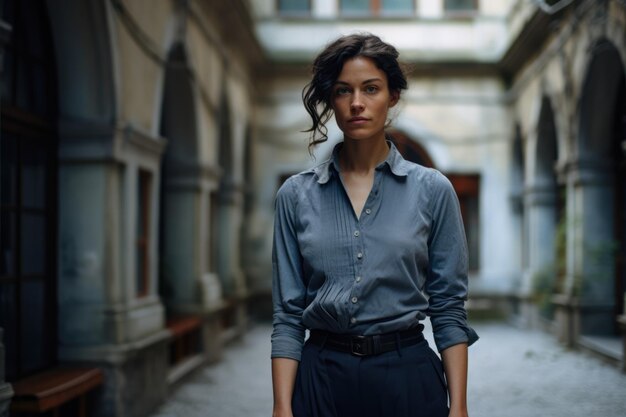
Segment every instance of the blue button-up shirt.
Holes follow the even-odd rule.
[[[466,322],[467,277],[468,261],[466,240],[458,200],[450,182],[439,171],[405,161],[391,142],[387,159],[376,167],[373,186],[359,218],[355,214],[339,173],[338,151],[341,144],[335,147],[332,158],[314,168],[292,176],[284,183],[277,193],[273,245],[273,315],[272,357],[300,359],[306,329],[319,329],[336,333],[369,335],[400,331],[415,327],[428,315],[431,321],[438,351],[459,343],[471,344],[479,338]]]

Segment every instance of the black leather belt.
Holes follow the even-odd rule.
[[[423,331],[423,325],[420,325],[416,328],[398,332],[375,335],[353,335],[339,334],[316,330],[310,330],[309,342],[321,347],[327,347],[334,350],[350,353],[357,356],[366,356],[375,355],[405,347],[414,345],[424,340]]]

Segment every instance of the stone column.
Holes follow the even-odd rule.
[[[230,294],[236,298],[246,297],[246,286],[243,272],[241,268],[240,259],[240,236],[239,232],[242,221],[242,201],[243,193],[240,187],[230,184],[221,191],[220,206],[220,226],[219,235],[223,238],[222,243],[221,258],[219,262],[221,266],[220,274],[224,276],[225,288],[225,292]]]
[[[168,342],[170,334],[164,327],[164,311],[158,296],[156,242],[158,218],[159,160],[165,142],[132,129],[93,123],[78,124],[62,120],[60,124],[59,211],[59,275],[58,279],[59,339],[58,357],[60,362],[93,363],[105,371],[105,384],[94,408],[95,416],[144,415],[163,401],[167,391]],[[149,198],[145,201],[149,209],[149,255],[147,291],[143,295],[139,290],[137,234],[138,222],[142,221],[139,205],[143,195],[140,191],[140,170],[150,172]]]
[[[520,289],[520,296],[522,300],[522,310],[521,319],[528,325],[536,324],[537,318],[537,310],[532,298],[536,279],[554,279],[553,277],[539,278],[543,274],[554,274],[555,250],[554,242],[556,229],[556,220],[555,211],[556,203],[555,186],[551,184],[535,184],[526,187],[524,194],[524,210],[526,245],[528,263],[523,273],[522,282]]]
[[[222,286],[216,273],[210,270],[209,261],[211,250],[211,191],[217,188],[217,170],[208,166],[201,166],[196,163],[190,163],[186,166],[180,165],[167,168],[164,190],[164,235],[160,237],[163,251],[160,262],[162,285],[161,293],[170,314],[199,314],[210,313],[222,307]]]
[[[3,340],[3,329],[0,327],[0,417],[8,417],[8,410],[13,393],[11,385],[5,382],[5,358]],[[11,26],[0,19],[0,76],[3,68],[3,58],[4,48],[10,36],[12,30]]]
[[[568,180],[571,184],[572,192],[571,210],[572,216],[568,232],[568,253],[566,291],[578,300],[580,318],[579,329],[580,333],[595,334],[608,334],[613,332],[615,321],[614,313],[615,299],[614,289],[615,271],[615,264],[613,252],[614,236],[614,166],[604,158],[588,158],[574,162],[569,171]]]
[[[247,289],[245,281],[245,276],[241,267],[241,261],[240,252],[241,248],[240,239],[240,231],[242,220],[242,211],[243,191],[241,187],[233,183],[223,183],[220,192],[218,235],[220,236],[220,242],[218,266],[218,270],[224,289],[225,297],[233,303],[231,311],[225,313],[231,316],[226,320],[234,323],[235,335],[241,334],[245,329],[247,312],[246,306],[247,298]]]
[[[528,260],[527,277],[524,283],[523,290],[532,292],[533,275],[537,273],[542,272],[553,267],[555,262],[556,202],[555,187],[550,185],[546,186],[537,185],[528,187],[525,192],[525,210],[528,232]]]

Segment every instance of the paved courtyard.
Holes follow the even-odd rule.
[[[473,325],[482,338],[470,349],[469,407],[470,417],[626,417],[626,374],[586,354],[565,349],[544,333],[517,329],[505,324],[496,323],[482,324]],[[255,325],[244,339],[229,347],[221,362],[200,371],[178,389],[152,417],[270,417],[272,404],[271,394],[269,324]]]

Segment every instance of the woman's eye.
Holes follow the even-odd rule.
[[[367,86],[365,89],[366,93],[374,93],[378,91],[378,88],[376,86],[372,85],[371,86]]]
[[[344,95],[349,93],[349,89],[345,87],[340,87],[335,90],[336,95]]]

